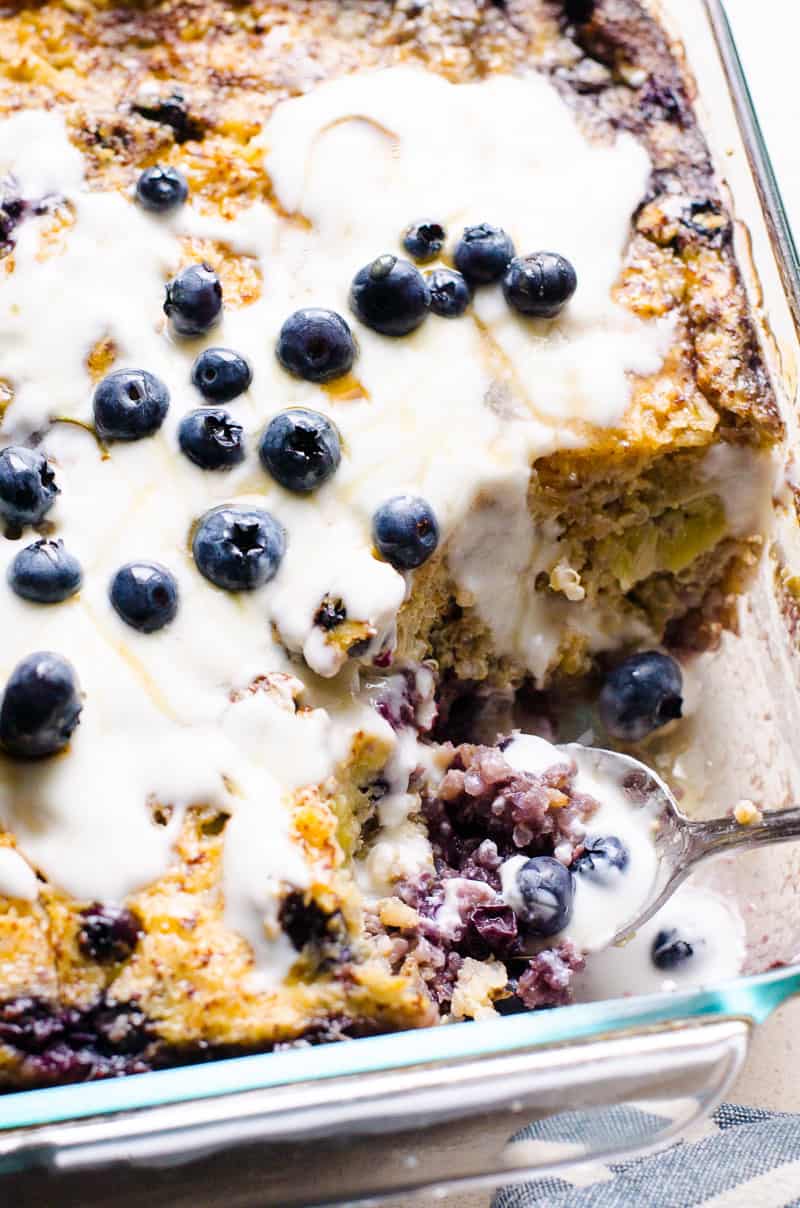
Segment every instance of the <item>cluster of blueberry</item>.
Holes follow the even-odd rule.
[[[572,263],[557,253],[543,251],[517,257],[512,240],[503,229],[484,223],[465,228],[452,253],[455,269],[440,267],[424,275],[409,262],[392,255],[382,255],[356,273],[350,292],[350,304],[357,317],[368,326],[384,335],[403,336],[418,328],[430,310],[444,318],[459,318],[469,306],[474,288],[502,281],[504,295],[511,308],[526,317],[551,318],[557,316],[571,298],[578,284]],[[447,236],[442,224],[427,219],[410,225],[403,237],[403,247],[417,263],[427,263],[440,255]]]
[[[517,875],[517,887],[522,906],[521,917],[526,929],[536,936],[550,937],[563,930],[571,920],[573,913],[576,875],[601,885],[613,886],[617,874],[624,873],[629,863],[629,851],[623,842],[615,836],[588,836],[582,853],[569,868],[552,856],[533,856],[522,865]]]
[[[554,857],[536,856],[526,861],[518,871],[516,881],[520,902],[517,912],[526,931],[535,937],[549,938],[564,930],[573,916],[576,876],[609,888],[614,888],[617,876],[626,872],[630,859],[629,850],[617,836],[588,836],[581,852],[569,869]],[[654,966],[663,971],[672,970],[694,957],[694,946],[674,929],[662,929],[657,932],[651,945],[650,956]]]

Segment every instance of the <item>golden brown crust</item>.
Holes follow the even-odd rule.
[[[702,499],[701,532],[685,565],[673,554],[630,583],[624,569],[611,570],[602,546],[654,523],[665,534],[679,521],[691,529],[696,515],[681,494],[697,480],[705,453],[722,440],[766,447],[780,436],[780,422],[731,246],[730,223],[690,106],[691,86],[660,31],[634,0],[598,0],[588,20],[569,23],[560,0],[431,0],[423,5],[406,0],[160,0],[129,4],[90,0],[14,1],[0,10],[0,114],[38,105],[62,110],[96,187],[129,189],[142,168],[157,161],[182,167],[198,204],[229,217],[255,200],[275,201],[257,138],[274,105],[323,79],[363,67],[414,59],[458,82],[532,63],[550,74],[594,138],[623,127],[643,139],[653,160],[652,188],[637,214],[617,289],[618,301],[643,318],[672,317],[676,337],[660,372],[634,382],[632,405],[619,429],[592,433],[591,446],[541,459],[532,469],[530,505],[534,518],[559,524],[563,545],[552,572],[530,589],[558,596],[577,577],[593,601],[659,633],[682,619],[695,635],[730,618],[731,599],[754,555],[754,543],[717,532],[713,492]],[[83,904],[45,886],[37,905],[0,903],[1,996],[11,1002],[0,1025],[0,1077],[13,1085],[126,1072],[181,1058],[187,1051],[262,1048],[308,1035],[319,1038],[424,1025],[439,1017],[414,957],[398,962],[393,944],[416,923],[396,898],[383,904],[378,934],[365,926],[345,858],[358,846],[370,808],[368,788],[387,755],[365,734],[336,786],[303,791],[292,802],[295,835],[327,873],[300,904],[325,920],[323,941],[303,945],[287,984],[267,992],[251,987],[252,957],[246,942],[223,924],[220,870],[225,818],[190,810],[167,875],[128,902],[142,934],[128,958],[108,964],[87,959],[80,946]],[[400,651],[412,659],[434,654],[443,673],[516,684],[523,672],[494,652],[491,635],[453,583],[441,556],[417,574],[413,596],[400,617]],[[223,245],[186,246],[186,260],[208,259],[224,279],[226,301],[246,306],[262,285],[254,264]],[[455,1014],[480,1014],[503,985],[502,965],[472,962],[458,982]],[[559,652],[560,672],[576,673],[586,668],[586,649],[577,637]],[[114,363],[115,349],[101,340],[88,359],[92,375],[99,378]],[[70,213],[58,211],[42,255],[54,254]],[[19,1014],[41,1024],[35,1035],[16,1021]],[[22,995],[34,1001],[14,1014]]]

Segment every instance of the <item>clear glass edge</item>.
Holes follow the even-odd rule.
[[[102,1081],[0,1095],[0,1130],[47,1125],[104,1114],[129,1111],[295,1083],[366,1074],[387,1069],[478,1058],[538,1046],[557,1045],[660,1025],[702,1018],[743,1017],[760,1024],[784,1001],[800,991],[800,965],[735,979],[712,989],[645,996],[574,1005],[512,1017],[468,1022],[331,1044],[220,1060]],[[721,0],[703,0],[725,69],[789,303],[800,330],[800,259],[735,41]]]
[[[140,1109],[288,1084],[367,1074],[393,1068],[474,1059],[538,1046],[557,1045],[660,1025],[704,1018],[743,1017],[760,1024],[784,1000],[800,990],[800,966],[733,980],[712,989],[637,997],[571,1006],[484,1021],[476,1021],[272,1053],[240,1057],[97,1082],[0,1095],[0,1129],[46,1125],[93,1115]]]

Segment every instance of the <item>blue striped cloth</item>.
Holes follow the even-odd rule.
[[[498,1191],[491,1208],[800,1208],[800,1116],[726,1104],[716,1111],[698,1139],[678,1141],[654,1155],[625,1162],[576,1168],[574,1176],[550,1177]],[[664,1120],[634,1108],[623,1106],[598,1112],[566,1112],[528,1126],[513,1139],[538,1142],[543,1149],[552,1147],[613,1145],[614,1141],[639,1134],[644,1142]]]

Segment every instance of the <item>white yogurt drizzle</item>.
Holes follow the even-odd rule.
[[[49,519],[85,569],[80,597],[45,610],[2,590],[1,679],[31,650],[51,647],[75,663],[86,698],[82,723],[67,753],[35,766],[0,760],[0,817],[32,864],[77,898],[121,898],[158,877],[167,867],[183,807],[200,801],[227,810],[224,889],[228,918],[254,945],[261,966],[279,979],[292,959],[288,944],[263,931],[281,880],[303,886],[314,873],[291,840],[286,798],[298,785],[322,783],[348,751],[353,732],[366,725],[391,744],[390,727],[353,699],[353,675],[341,673],[343,656],[319,640],[312,618],[326,593],[341,597],[351,619],[368,621],[375,635],[367,658],[390,640],[408,584],[371,553],[370,518],[377,504],[405,489],[427,497],[436,511],[453,570],[494,630],[497,642],[541,674],[557,648],[566,613],[576,627],[593,625],[581,603],[547,606],[522,595],[520,575],[552,561],[552,535],[535,531],[524,504],[531,458],[577,442],[570,423],[616,424],[630,400],[630,374],[656,370],[670,329],[636,320],[610,299],[632,211],[644,192],[650,166],[643,148],[626,134],[610,146],[589,143],[548,81],[534,74],[456,86],[418,69],[396,68],[330,82],[278,107],[259,139],[282,210],[306,215],[309,230],[258,203],[230,222],[201,216],[189,205],[168,219],[154,217],[118,194],[88,191],[81,159],[56,112],[22,112],[0,124],[0,177],[12,175],[25,199],[66,198],[76,218],[57,255],[39,256],[43,218],[30,217],[16,229],[15,268],[0,287],[0,374],[15,390],[2,424],[3,444],[42,433],[62,491]],[[511,314],[497,288],[478,292],[472,317],[429,321],[404,341],[389,340],[355,324],[360,351],[355,371],[370,400],[333,405],[322,389],[287,376],[273,356],[276,334],[287,315],[302,305],[328,306],[346,315],[348,286],[357,268],[384,251],[400,252],[400,234],[409,221],[430,213],[454,232],[470,221],[495,220],[511,233],[519,250],[554,249],[576,264],[580,288],[563,318],[527,323]],[[166,330],[161,308],[164,282],[177,266],[181,233],[216,238],[259,261],[265,286],[258,302],[234,311],[204,340],[175,341]],[[192,523],[214,504],[233,500],[267,506],[288,531],[288,553],[274,582],[255,593],[234,595],[212,588],[194,568],[186,542]],[[229,345],[250,358],[253,387],[230,407],[247,432],[249,455],[243,466],[224,474],[203,473],[177,451],[176,428],[182,415],[201,401],[189,383],[190,365],[203,346]],[[120,350],[115,367],[143,367],[166,381],[173,399],[165,426],[154,438],[112,447],[106,460],[89,432],[53,419],[90,421],[92,389],[86,355],[105,336]],[[267,478],[254,455],[257,438],[270,416],[293,403],[331,413],[343,436],[344,458],[335,477],[311,498],[293,497]],[[181,591],[177,620],[158,635],[142,636],[121,623],[107,601],[108,578],[130,558],[156,559],[174,571]],[[289,671],[304,676],[311,711],[295,714],[269,693],[230,700],[256,676]],[[417,843],[416,866],[430,857],[400,810],[384,821],[400,843]],[[172,822],[155,826],[148,801],[172,805]],[[20,545],[1,539],[0,576]],[[313,673],[337,679],[326,689]]]

